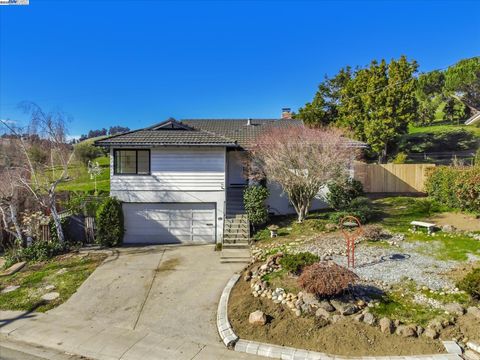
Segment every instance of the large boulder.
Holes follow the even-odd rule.
[[[452,314],[460,316],[464,314],[465,313],[465,309],[460,304],[456,303],[449,303],[445,305],[444,306],[444,310],[447,311]]]
[[[394,331],[394,327],[395,329],[394,323],[389,318],[385,317],[384,317],[379,320],[379,324],[380,328],[383,333],[392,334]]]
[[[417,335],[416,330],[416,326],[410,325],[401,325],[397,327],[396,334],[403,337],[416,337]]]
[[[375,325],[376,321],[376,320],[375,316],[371,313],[369,312],[364,313],[363,322],[369,325]]]
[[[335,310],[335,308],[331,305],[329,301],[325,300],[326,301],[321,301],[318,306],[318,307],[323,309],[329,312],[334,312]]]
[[[478,319],[480,319],[480,309],[477,307],[472,307],[474,306],[467,308],[467,313],[472,315]]]
[[[331,318],[330,317],[330,312],[322,308],[318,308],[315,313],[315,314],[317,317],[321,317],[327,319]]]
[[[262,326],[266,324],[267,319],[265,313],[259,310],[258,310],[254,312],[252,312],[249,316],[249,322],[251,325],[258,326]]]
[[[432,339],[437,339],[439,337],[439,333],[436,329],[432,328],[426,328],[423,334],[426,337]]]
[[[358,307],[355,305],[350,303],[346,303],[338,301],[332,301],[331,303],[340,314],[346,316],[351,315],[359,311]]]

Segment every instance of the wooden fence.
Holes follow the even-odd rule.
[[[424,192],[424,186],[427,169],[436,166],[433,164],[375,164],[355,163],[354,168],[354,178],[358,180],[363,184],[365,192],[370,193],[420,193]]]

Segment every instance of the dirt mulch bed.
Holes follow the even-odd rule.
[[[442,337],[446,339],[453,339],[451,338],[461,339],[466,337],[470,340],[473,340],[480,343],[480,320],[472,315],[468,314],[458,318],[456,326],[449,328],[445,329],[442,333]]]
[[[429,221],[433,222],[439,226],[448,225],[452,225],[459,230],[464,231],[480,231],[480,219],[475,218],[475,216],[467,214],[461,213],[447,212],[430,217]]]
[[[250,292],[249,282],[240,279],[231,292],[228,313],[229,319],[237,335],[243,339],[269,343],[317,351],[331,354],[351,356],[374,356],[399,355],[432,354],[445,352],[443,345],[438,341],[431,340],[424,337],[416,338],[404,338],[399,336],[383,334],[379,329],[354,321],[351,317],[336,323],[321,327],[314,317],[308,316],[296,317],[292,311],[265,298],[254,298]],[[266,325],[262,327],[253,327],[248,322],[249,314],[256,310],[261,310],[269,317]]]

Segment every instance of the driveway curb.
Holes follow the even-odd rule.
[[[228,304],[230,293],[233,287],[241,276],[238,274],[234,274],[227,283],[223,291],[218,305],[217,314],[217,328],[220,336],[223,342],[227,348],[233,348],[235,344],[239,339],[238,337],[234,332],[228,319]]]
[[[220,336],[223,342],[228,348],[238,352],[278,359],[287,360],[378,360],[457,360],[462,359],[460,355],[453,353],[425,355],[399,356],[379,356],[355,357],[341,356],[283,346],[240,339],[234,332],[228,319],[228,302],[231,290],[241,276],[235,273],[230,279],[223,290],[218,307],[217,316],[217,328]]]

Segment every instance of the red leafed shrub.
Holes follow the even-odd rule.
[[[308,292],[321,296],[327,297],[339,295],[358,279],[357,275],[348,269],[336,264],[332,262],[318,262],[305,268],[298,279],[298,282],[301,287]]]

